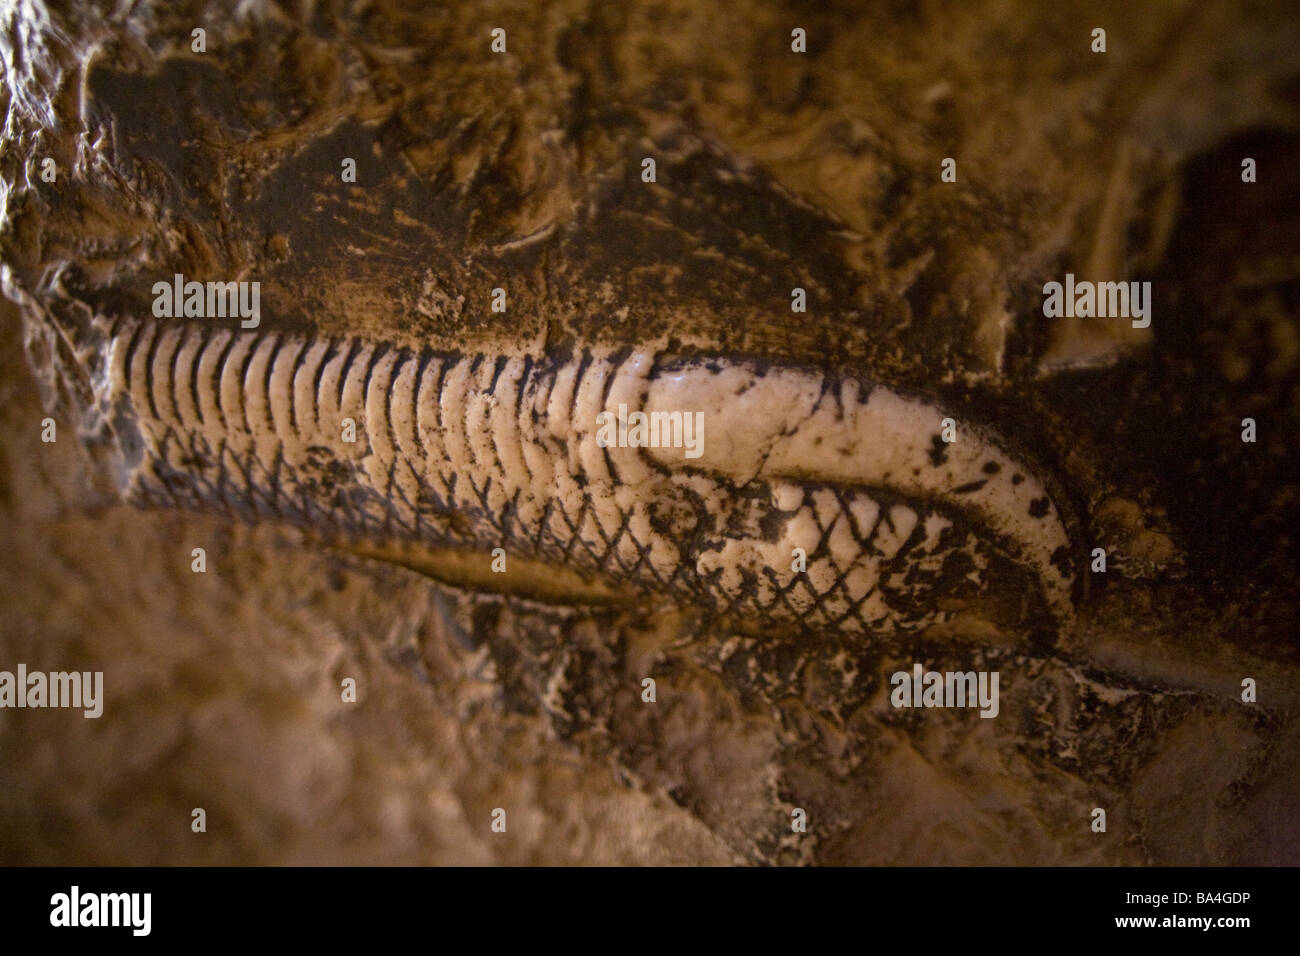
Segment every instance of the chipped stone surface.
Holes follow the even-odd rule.
[[[0,710],[0,858],[10,862],[1294,863],[1300,860],[1300,657],[1295,644],[1299,188],[1288,174],[1300,161],[1300,28],[1281,3],[1241,1],[1189,9],[1071,3],[959,9],[700,3],[401,4],[49,3],[18,0],[5,10],[0,285],[4,292],[0,664],[104,669],[106,717]],[[610,449],[607,470],[575,418],[502,414],[583,359],[605,370],[588,406],[705,410],[704,457]],[[857,552],[904,551],[907,589],[851,623],[772,606],[756,573],[816,528],[808,578],[858,599],[885,578]],[[1044,320],[1039,289],[1065,273],[1154,282],[1153,327]],[[154,283],[179,273],[199,281],[260,281],[261,330],[150,318]],[[917,662],[932,670],[998,670],[1001,713],[891,707],[889,676]],[[510,557],[510,573],[485,571],[494,536],[517,547],[564,496],[596,503],[593,525]],[[459,375],[448,404],[464,428],[421,430],[421,371],[439,362]],[[980,600],[942,587],[924,552],[966,555],[982,568]],[[334,367],[338,401],[326,408],[297,386],[302,366]],[[370,349],[351,377],[327,352],[342,342]],[[1103,17],[1111,40],[1104,58],[1087,52],[1087,33]],[[219,505],[218,514],[123,505],[123,488],[134,503]],[[335,440],[345,409],[362,425],[355,448]],[[211,840],[189,834],[189,808],[207,806]],[[673,588],[633,571],[640,568],[689,569]],[[509,840],[488,831],[491,808],[510,808]],[[643,533],[625,555],[609,534],[625,524]],[[1260,183],[1240,184],[1240,156],[1259,158]],[[932,440],[949,414],[962,436],[953,447]],[[609,552],[561,561],[572,539]],[[794,25],[809,30],[809,54],[788,53]],[[487,52],[494,25],[507,26],[509,53]],[[280,480],[316,505],[291,514]],[[228,377],[213,348],[247,353]],[[480,478],[470,498],[449,488],[452,475]],[[43,415],[59,420],[58,443],[39,442]],[[1108,550],[1106,574],[1086,571],[1092,547]],[[1259,443],[1239,442],[1244,416],[1260,421]],[[358,678],[359,703],[338,702],[345,676]],[[1108,833],[1088,831],[1094,806],[1108,808]],[[939,181],[944,156],[958,158],[958,183]],[[1259,703],[1239,702],[1244,676],[1258,681]],[[790,832],[791,808],[808,811],[808,834]],[[208,550],[208,574],[188,569],[195,546]],[[793,287],[807,290],[808,313],[790,313]],[[339,181],[343,157],[357,160],[357,184]],[[207,29],[207,53],[189,50],[193,27]],[[657,158],[657,182],[640,181],[644,156]]]

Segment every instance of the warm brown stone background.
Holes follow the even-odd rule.
[[[0,710],[0,863],[1300,863],[1300,674],[1295,636],[1300,272],[1300,30],[1284,2],[881,4],[658,3],[237,3],[39,4],[22,0],[8,13],[4,51],[4,292],[0,372],[0,668],[105,670],[106,715]],[[587,610],[463,592],[278,526],[251,528],[196,514],[140,512],[114,502],[94,435],[81,435],[74,362],[50,331],[86,316],[147,313],[152,282],[180,270],[190,278],[260,278],[264,325],[326,333],[354,330],[408,343],[654,339],[797,362],[842,363],[946,395],[996,423],[1054,470],[1080,513],[1080,539],[1112,553],[1111,568],[1082,601],[1078,629],[1049,638],[934,633],[902,645],[755,633],[654,604]],[[1092,269],[1105,278],[1151,278],[1157,291],[1152,335],[1044,321],[1041,283]],[[990,667],[1002,671],[1002,716],[890,710],[886,675],[916,659],[936,669]],[[810,314],[789,322],[789,288],[809,289]],[[659,189],[638,180],[643,155],[659,157]],[[358,158],[358,188],[338,183],[340,157]],[[510,316],[492,316],[488,293],[509,286]],[[492,26],[508,28],[510,54],[486,52]],[[809,809],[810,834],[789,833],[790,806]],[[1260,681],[1259,705],[1236,700],[1241,676]],[[58,443],[38,440],[47,407],[60,420]],[[939,183],[939,159],[958,157],[959,184]],[[809,54],[789,53],[791,27],[809,30]],[[1088,52],[1091,27],[1108,28],[1109,53]],[[1088,832],[1091,807],[1108,808],[1109,833]],[[1260,183],[1240,183],[1243,155],[1259,159]],[[60,182],[41,184],[38,159],[56,157]],[[1244,415],[1259,419],[1259,444],[1238,441]],[[358,678],[360,704],[338,701],[344,676]],[[489,812],[508,808],[509,834],[490,833]],[[208,54],[188,52],[195,25],[208,29]],[[659,703],[639,702],[644,675],[657,677]],[[208,549],[209,574],[189,572],[194,546]],[[208,810],[208,833],[189,832],[194,806]]]

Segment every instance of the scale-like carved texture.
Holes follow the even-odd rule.
[[[797,369],[773,369],[720,360],[689,362],[634,351],[614,354],[580,350],[521,356],[420,352],[360,340],[334,341],[152,321],[125,323],[108,342],[107,402],[119,423],[134,421],[142,456],[128,465],[128,495],[139,503],[228,510],[249,518],[272,517],[343,533],[403,538],[484,551],[497,547],[716,610],[806,627],[880,633],[923,629],[967,608],[1006,623],[1068,608],[1070,577],[1065,529],[1037,477],[970,428],[949,450],[938,442],[942,411],[878,386]],[[597,415],[624,408],[701,412],[700,458],[686,458],[683,448],[601,447]],[[806,571],[793,568],[796,547],[806,554]],[[356,441],[345,441],[347,419],[355,424]]]

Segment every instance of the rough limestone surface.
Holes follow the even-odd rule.
[[[0,708],[0,863],[377,863],[1268,864],[1300,862],[1300,650],[1295,639],[1300,456],[1300,24],[1284,2],[896,4],[521,2],[15,2],[5,5],[0,43],[0,670],[103,670],[105,714]],[[437,540],[257,506],[202,507],[203,457],[159,453],[167,469],[136,470],[181,415],[200,340],[155,334],[141,369],[170,348],[163,390],[112,372],[140,322],[211,324],[211,318],[154,319],[155,284],[179,274],[201,282],[259,281],[262,400],[268,425],[222,426],[256,447],[298,398],[269,350],[355,340],[389,349],[348,401],[394,400],[397,425],[422,354],[522,361],[597,353],[622,368],[649,354],[691,369],[682,388],[729,424],[704,461],[728,476],[715,484],[657,460],[732,524],[745,506],[744,429],[784,421],[809,381],[879,383],[882,401],[943,412],[1041,484],[1050,531],[1033,530],[993,482],[976,532],[997,613],[961,614],[963,594],[921,589],[885,628],[837,627],[616,580],[540,546],[498,575],[467,506]],[[866,440],[850,454],[816,444],[849,426],[808,413],[753,455],[777,511],[815,514],[822,481],[898,486],[890,468],[930,445]],[[1000,714],[890,706],[890,676],[917,663],[936,671],[998,671]],[[1065,277],[1153,283],[1152,322],[1044,318],[1042,288]],[[705,590],[754,596],[740,565],[768,562],[762,521],[697,565]],[[897,500],[923,537],[922,497],[940,513],[967,482],[955,467]],[[686,539],[638,510],[643,492],[614,471],[607,493],[665,549]],[[768,390],[741,415],[719,384],[736,367]],[[1059,566],[1059,536],[1078,584],[1043,583]],[[642,400],[676,367],[651,361]],[[483,462],[470,428],[458,472]],[[493,809],[508,811],[508,833],[491,832]],[[190,831],[193,808],[206,809],[207,833]],[[791,52],[792,29],[807,31],[807,53]],[[1090,50],[1095,26],[1107,29],[1106,53]],[[1242,158],[1256,159],[1258,181],[1242,182]],[[1038,586],[1069,613],[1034,603]]]

